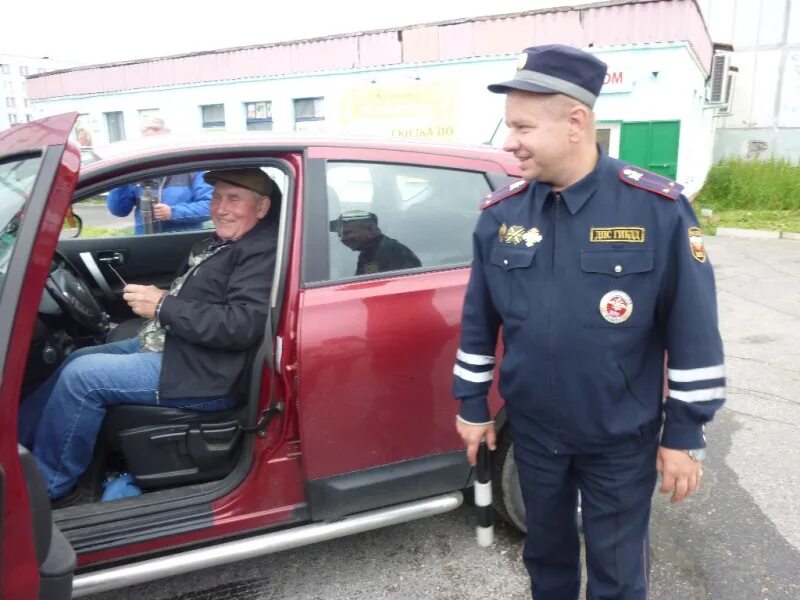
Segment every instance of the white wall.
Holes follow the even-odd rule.
[[[485,85],[513,78],[518,56],[510,56],[455,61],[433,65],[407,65],[403,67],[224,82],[113,94],[54,99],[36,103],[37,114],[48,115],[71,111],[89,114],[95,145],[101,145],[108,141],[104,112],[123,111],[127,139],[140,137],[138,110],[157,108],[174,133],[201,131],[201,105],[225,103],[227,131],[246,131],[244,102],[272,100],[273,132],[291,132],[294,128],[293,98],[324,96],[326,104],[325,132],[334,135],[352,132],[342,124],[340,108],[348,90],[356,86],[403,84],[410,89],[431,82],[446,82],[446,89],[452,90],[454,133],[450,141],[482,144],[490,139],[503,115],[504,96],[488,92]],[[599,121],[681,121],[681,136],[679,149],[678,180],[684,182],[703,177],[710,163],[713,129],[710,111],[704,110],[705,80],[703,73],[685,44],[678,43],[596,50],[596,55],[609,64],[609,72],[622,74],[622,81],[605,86],[595,108]],[[388,128],[374,133],[385,134]]]

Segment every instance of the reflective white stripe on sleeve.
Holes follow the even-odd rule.
[[[455,365],[453,373],[460,378],[471,382],[478,383],[491,381],[493,378],[493,371],[477,373],[468,370],[458,365]]]
[[[685,391],[669,389],[669,397],[678,400],[689,403],[719,399],[724,399],[725,395],[725,387],[718,387],[714,388],[709,388],[690,391]]]
[[[495,363],[495,357],[491,356],[472,354],[466,353],[459,349],[457,350],[457,360],[472,365],[487,365]]]
[[[691,382],[723,378],[725,375],[724,364],[714,366],[701,368],[680,370],[678,369],[668,369],[668,379],[675,382]]]

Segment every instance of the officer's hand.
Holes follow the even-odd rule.
[[[162,202],[153,205],[153,215],[155,219],[161,221],[166,220],[170,220],[172,215],[172,210],[171,206]]]
[[[466,446],[467,457],[470,465],[475,466],[477,462],[477,453],[481,441],[485,439],[489,449],[493,451],[496,449],[496,433],[493,423],[474,425],[465,423],[456,418],[456,429]]]
[[[127,284],[123,289],[123,298],[130,306],[134,313],[142,317],[151,319],[155,317],[155,311],[158,304],[162,297],[168,292],[151,285],[146,286],[133,284]]]
[[[680,502],[694,492],[699,489],[702,476],[701,463],[691,458],[686,451],[667,448],[662,446],[658,448],[657,463],[657,470],[661,475],[662,480],[660,492],[666,494],[672,493],[671,502],[676,503]]]

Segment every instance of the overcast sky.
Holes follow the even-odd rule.
[[[344,0],[211,0],[203,3],[180,0],[136,0],[131,3],[93,0],[28,2],[12,0],[3,7],[0,52],[78,61],[86,63],[101,63],[247,45],[259,44],[491,14],[498,14],[571,4],[583,4],[587,0],[401,0],[397,1],[379,0],[366,1]]]

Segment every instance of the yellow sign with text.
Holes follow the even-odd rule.
[[[456,135],[456,99],[457,87],[454,83],[410,81],[401,83],[367,84],[343,90],[341,106],[340,121],[344,132],[407,138],[450,140]]]

